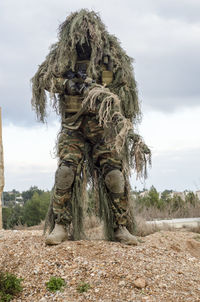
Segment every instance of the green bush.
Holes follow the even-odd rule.
[[[50,193],[48,192],[44,192],[39,195],[37,192],[35,192],[30,200],[27,201],[24,207],[24,216],[23,214],[24,221],[27,226],[33,226],[39,224],[45,218],[49,203],[50,199]]]
[[[31,186],[29,190],[21,192],[23,193],[21,194],[24,202],[25,203],[32,198],[35,192],[39,194],[40,195],[45,191],[38,189],[38,187],[36,186]]]
[[[80,283],[77,287],[77,290],[81,293],[85,292],[89,291],[87,290],[91,288],[90,287],[89,283],[88,283],[82,282],[84,283]]]
[[[15,206],[11,208],[10,214],[11,215],[7,216],[7,220],[5,220],[4,214],[4,210],[3,213],[3,220],[5,229],[12,229],[14,226],[19,225],[23,225],[24,223],[23,212],[24,214],[23,207],[19,206],[20,205],[15,205]],[[8,212],[9,214],[9,211]]]
[[[12,300],[13,296],[22,291],[21,281],[24,279],[18,278],[15,275],[8,273],[1,272],[0,275],[0,302],[7,302]]]
[[[41,221],[45,219],[45,218],[50,200],[50,193],[48,190],[47,192],[41,191],[40,194],[38,192],[34,192],[32,195],[31,199],[26,201],[25,205],[22,207],[18,205],[13,206],[8,208],[3,208],[2,217],[3,215],[3,227],[6,229],[11,229],[18,225],[24,225],[31,226],[38,225]]]
[[[10,207],[6,208],[3,207],[2,210],[3,227],[5,229],[9,228],[8,222],[13,213],[13,208]]]
[[[159,194],[154,186],[152,186],[146,195],[147,196],[141,197],[139,196],[136,201],[138,205],[142,208],[145,207],[149,208],[150,207],[162,208],[163,206],[163,202],[160,198],[159,200]]]
[[[49,291],[54,292],[55,292],[59,290],[64,286],[65,286],[65,281],[61,278],[60,277],[56,277],[52,276],[48,282],[46,282],[46,286]]]

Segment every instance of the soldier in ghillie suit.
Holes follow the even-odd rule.
[[[134,222],[129,193],[130,189],[128,179],[130,168],[134,168],[139,176],[146,175],[146,164],[150,159],[150,151],[139,135],[135,133],[134,127],[138,121],[140,114],[136,84],[133,73],[132,60],[121,47],[116,37],[108,33],[99,16],[95,12],[82,9],[81,11],[73,13],[59,26],[59,41],[52,46],[46,59],[40,66],[32,81],[33,94],[32,104],[40,121],[45,122],[47,100],[46,91],[48,91],[54,107],[61,117],[62,124],[57,143],[57,154],[59,158],[58,166],[55,177],[55,182],[50,205],[47,215],[45,228],[49,230],[46,240],[46,244],[58,244],[67,239],[69,235],[68,231],[72,225],[74,241],[83,238],[83,207],[84,191],[88,180],[92,180],[96,200],[99,215],[104,221],[107,240],[114,240],[134,245],[138,242],[134,234]]]

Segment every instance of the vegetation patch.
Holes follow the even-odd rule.
[[[65,279],[59,278],[61,277],[56,277],[52,276],[48,282],[46,282],[46,286],[49,291],[54,292],[61,290],[66,284],[64,280]]]
[[[77,286],[77,291],[80,293],[87,292],[90,288],[90,284],[88,283],[83,282],[81,283]]]
[[[39,189],[35,186],[33,186],[27,191],[21,193],[13,189],[13,193],[4,192],[3,196],[4,200],[4,206],[2,210],[3,222],[3,229],[12,229],[18,227],[29,227],[40,224],[45,218],[48,207],[49,206],[50,196],[51,193],[48,191],[46,192]],[[16,203],[16,198],[20,197],[22,198],[21,204]]]
[[[14,275],[10,273],[4,272],[0,272],[0,302],[7,302],[12,300],[15,295],[22,291],[21,281],[24,279],[18,278]]]
[[[200,217],[200,200],[194,192],[187,191],[180,193],[173,192],[172,190],[166,190],[161,193],[158,192],[154,186],[152,186],[149,191],[144,191],[140,192],[134,191],[132,193],[134,204],[134,212],[136,216],[142,217],[145,221],[165,219],[184,218]]]

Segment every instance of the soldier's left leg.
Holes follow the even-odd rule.
[[[115,220],[115,228],[114,230],[115,234],[115,238],[116,240],[129,245],[137,245],[138,243],[137,238],[130,233],[127,228],[128,222],[128,214],[129,211],[128,206],[128,198],[126,190],[128,189],[125,185],[125,181],[124,176],[121,170],[117,169],[113,169],[105,175],[105,183],[108,190],[110,194],[112,202],[112,209],[114,214]]]
[[[84,129],[85,136],[90,140],[93,146],[93,161],[100,169],[104,179],[105,187],[107,188],[107,192],[111,201],[111,209],[114,219],[114,227],[115,239],[121,242],[128,244],[136,245],[137,241],[135,237],[129,233],[127,229],[128,221],[129,204],[128,201],[128,191],[129,189],[126,184],[124,175],[122,171],[122,159],[120,155],[115,150],[111,148],[111,144],[106,143],[104,139],[104,135],[105,135],[103,127],[99,126],[99,120],[94,116],[87,119],[86,125]]]
[[[124,173],[122,171],[122,160],[115,150],[110,150],[106,144],[102,144],[96,151],[96,157],[99,153],[99,164],[101,168],[108,194],[109,194],[112,205],[111,205],[114,218],[114,232],[116,240],[126,244],[133,245],[137,245],[138,243],[136,237],[131,234],[127,229],[128,221],[129,210],[128,193],[129,188],[127,186]]]

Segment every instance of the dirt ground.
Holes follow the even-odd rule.
[[[79,301],[116,302],[131,301],[143,302],[154,301],[158,302],[183,301],[200,301],[200,234],[184,231],[161,231],[143,238],[137,247],[128,246],[115,242],[108,242],[103,240],[77,241],[67,241],[58,246],[45,246],[42,230],[0,230],[0,271],[8,271],[23,279],[23,291],[12,301],[38,301],[42,302],[57,301],[75,302]],[[45,284],[53,276],[64,278],[66,285],[61,292],[52,293],[47,290]],[[87,292],[80,293],[77,288],[80,283],[88,283],[90,287]]]

